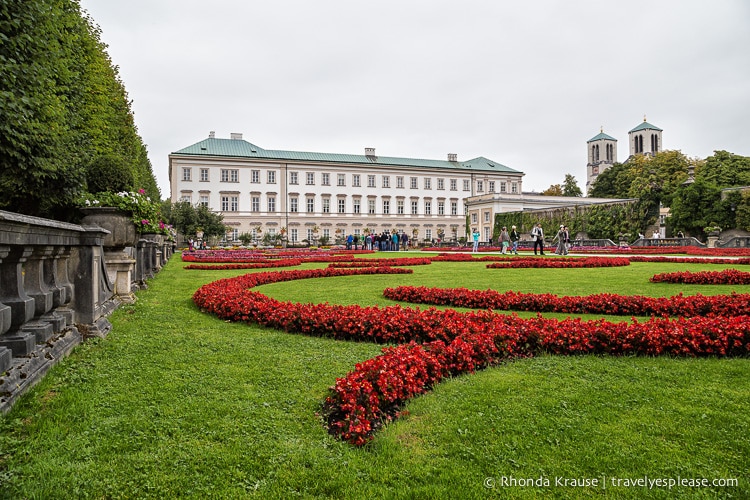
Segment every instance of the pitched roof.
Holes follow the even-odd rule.
[[[614,138],[605,133],[601,132],[586,142],[592,142],[602,140],[618,141]]]
[[[643,130],[652,130],[661,131],[663,130],[649,123],[644,120],[644,121],[637,126],[628,132],[631,133]]]
[[[522,172],[483,157],[479,157],[466,161],[457,161],[421,159],[345,154],[339,154],[274,150],[266,150],[242,139],[230,139],[208,138],[172,153],[172,155],[209,156],[216,156],[250,158],[273,160],[362,164],[386,166],[398,166],[473,170],[518,173]]]

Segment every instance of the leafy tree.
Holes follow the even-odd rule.
[[[540,194],[546,196],[563,196],[563,189],[561,185],[559,184],[554,184],[556,185],[552,185],[547,189],[541,192]]]
[[[95,157],[89,164],[86,170],[87,190],[92,193],[106,192],[107,191],[113,192],[130,191],[134,189],[134,181],[135,177],[133,172],[121,157],[112,154]]]
[[[696,179],[696,181],[679,189],[673,199],[668,223],[673,229],[684,231],[687,235],[698,236],[702,234],[704,228],[714,221],[718,222],[720,212],[717,208],[721,198],[721,190],[714,184],[702,179]]]
[[[746,186],[750,185],[750,157],[746,157],[729,153],[725,151],[714,151],[714,155],[707,158],[701,165],[697,167],[695,172],[696,178],[704,180],[722,188],[738,186]]]
[[[563,196],[570,197],[579,197],[583,196],[582,190],[580,189],[574,176],[570,174],[566,174],[565,177],[562,188]]]
[[[226,228],[223,222],[223,215],[213,212],[206,206],[202,204],[192,205],[188,202],[184,201],[179,201],[172,204],[168,207],[163,208],[162,212],[167,220],[175,229],[179,233],[187,237],[191,236],[195,236],[199,229],[204,232],[204,238],[208,238],[214,236],[224,236],[226,232]]]

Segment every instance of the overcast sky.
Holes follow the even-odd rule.
[[[163,198],[169,197],[168,154],[205,139],[212,130],[222,139],[235,132],[264,149],[360,154],[372,146],[380,156],[439,159],[456,152],[460,161],[483,156],[525,173],[524,191],[541,191],[572,173],[585,191],[586,142],[602,130],[618,140],[618,161],[628,156],[627,132],[646,119],[663,130],[663,148],[681,150],[686,156],[705,158],[718,149],[750,157],[750,2],[743,0],[641,0],[619,1],[583,0],[377,0],[261,0],[81,0],[81,5],[102,29],[102,38],[132,100],[136,123],[146,145]]]

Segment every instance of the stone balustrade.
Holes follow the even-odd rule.
[[[99,226],[81,224],[77,225],[0,211],[0,411],[7,411],[18,396],[41,378],[47,370],[87,337],[104,336],[111,330],[108,315],[122,303],[135,301],[133,291],[144,287],[146,283],[171,255],[173,247],[160,239],[139,238],[134,248],[114,248],[102,246],[109,231]]]

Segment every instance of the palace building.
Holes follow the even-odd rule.
[[[312,243],[325,236],[332,243],[350,234],[363,236],[366,232],[405,232],[412,240],[455,239],[466,235],[467,198],[483,194],[521,195],[524,173],[483,157],[460,161],[456,154],[448,154],[445,160],[403,158],[377,155],[374,148],[365,148],[364,155],[267,150],[244,140],[242,134],[232,133],[229,139],[217,138],[212,131],[209,137],[169,155],[171,200],[202,204],[223,215],[224,223],[231,228],[226,238],[236,240],[240,234],[248,233],[259,239],[261,234],[285,234],[291,243],[307,240]]]

